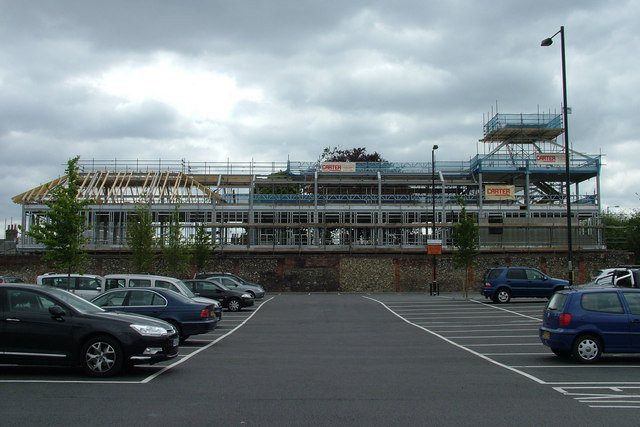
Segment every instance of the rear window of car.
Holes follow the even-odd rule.
[[[485,279],[494,279],[498,277],[499,277],[503,270],[504,269],[498,268],[492,268],[494,269],[489,269],[485,274]]]
[[[564,308],[568,295],[564,293],[557,292],[552,296],[547,305],[547,309],[552,310],[561,310]]]
[[[623,313],[624,311],[622,304],[616,292],[607,292],[603,293],[586,293],[581,296],[581,305],[584,310],[607,313]]]

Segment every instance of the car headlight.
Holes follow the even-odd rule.
[[[153,336],[158,337],[168,335],[167,329],[161,327],[149,325],[131,324],[130,327],[143,336]]]

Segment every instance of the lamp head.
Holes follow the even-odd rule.
[[[541,46],[545,47],[550,46],[553,42],[552,38],[546,38],[541,42]]]
[[[431,149],[436,150],[439,148],[438,145],[433,145],[433,148]]]

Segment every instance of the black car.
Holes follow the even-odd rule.
[[[206,303],[195,301],[170,289],[155,287],[129,287],[113,289],[101,294],[94,298],[91,302],[105,310],[132,313],[158,318],[172,324],[178,331],[181,343],[185,341],[189,336],[207,333],[217,327],[218,319],[215,312],[216,306],[211,303]]]
[[[232,290],[219,283],[213,279],[190,279],[183,281],[192,291],[200,296],[217,300],[222,304],[222,306],[233,312],[240,310],[242,308],[254,305],[254,297],[247,292]]]
[[[117,374],[123,367],[139,364],[150,364],[177,357],[179,342],[178,334],[173,326],[165,322],[144,316],[107,312],[85,300],[64,290],[24,284],[8,284],[0,287],[0,363],[11,364],[80,366],[89,376],[104,377]]]

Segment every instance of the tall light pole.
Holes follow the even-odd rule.
[[[563,97],[563,110],[564,132],[565,154],[565,169],[566,191],[567,228],[568,260],[569,286],[573,284],[572,253],[572,233],[571,218],[570,165],[569,137],[568,128],[568,114],[567,99],[566,76],[565,49],[564,26],[561,26],[559,31],[550,37],[545,39],[541,42],[541,46],[546,47],[552,44],[552,39],[560,33],[561,41],[562,75]]]
[[[435,152],[438,148],[438,145],[433,145],[432,150],[432,216],[432,239],[436,239],[436,224],[435,201]],[[431,294],[433,295],[435,291],[439,296],[439,289],[437,285],[437,271],[436,262],[437,260],[435,252],[432,255],[432,277]]]

